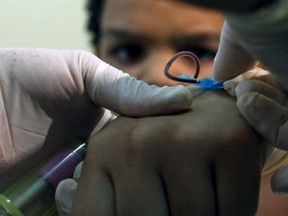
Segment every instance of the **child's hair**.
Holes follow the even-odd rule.
[[[97,47],[99,40],[101,36],[100,27],[101,29],[101,21],[102,13],[104,6],[104,0],[87,0],[86,11],[87,9],[88,16],[87,29],[91,34],[92,35],[91,42],[94,47]]]

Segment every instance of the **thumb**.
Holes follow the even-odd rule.
[[[74,198],[78,184],[78,181],[80,177],[83,163],[83,161],[76,166],[76,167],[74,171],[73,178],[74,179],[69,178],[63,180],[57,185],[55,195],[55,200],[58,214],[61,216],[70,216],[72,211],[72,207]]]
[[[81,67],[83,72],[87,91],[94,103],[109,109],[119,114],[136,117],[151,115],[168,114],[185,111],[190,109],[192,98],[192,96],[189,90],[183,86],[167,87],[169,86],[160,87],[153,85],[149,85],[144,82],[131,77],[127,74],[107,64],[92,54],[82,53]]]
[[[214,61],[214,70],[213,75],[216,81],[222,82],[226,80],[231,79],[255,67],[256,65],[256,60],[243,48],[238,40],[236,33],[234,32],[232,28],[226,20],[222,29],[219,47]]]
[[[237,101],[237,105],[240,111],[245,118],[254,129],[264,138],[270,143],[276,147],[282,149],[287,150],[288,148],[287,142],[288,138],[288,121],[287,110],[281,104],[270,98],[261,94],[254,92],[249,92],[239,96]]]
[[[70,216],[71,214],[73,202],[76,191],[78,184],[74,179],[65,179],[59,183],[56,189],[55,196],[55,200],[58,214],[61,216]]]

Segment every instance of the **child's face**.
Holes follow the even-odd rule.
[[[204,77],[211,76],[213,59],[218,46],[221,29],[223,22],[222,16],[218,13],[207,10],[194,7],[181,2],[166,0],[106,0],[105,5],[103,10],[101,31],[102,35],[99,44],[97,52],[98,56],[110,64],[124,71],[137,78],[145,81],[151,84],[166,85],[174,85],[178,83],[169,80],[163,75],[163,70],[166,63],[173,55],[180,51],[187,50],[194,52],[201,59],[201,69],[199,78]],[[191,72],[193,66],[188,60],[179,61],[173,72],[181,74]]]

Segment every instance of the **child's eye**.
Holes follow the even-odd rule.
[[[111,51],[109,52],[113,59],[114,59],[120,63],[123,64],[132,64],[136,63],[145,57],[146,53],[146,51],[143,46],[136,44],[121,44],[123,45],[119,45],[111,49]]]

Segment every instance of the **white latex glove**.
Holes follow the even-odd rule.
[[[225,13],[226,19],[222,32],[220,44],[215,60],[214,71],[214,78],[219,81],[224,81],[235,77],[242,73],[255,67],[256,60],[259,60],[269,71],[278,76],[285,85],[280,84],[275,78],[264,80],[270,84],[251,80],[243,82],[238,85],[226,83],[226,88],[233,92],[238,98],[237,103],[239,110],[251,125],[262,137],[266,139],[276,147],[283,149],[288,150],[288,124],[287,119],[288,107],[287,103],[288,69],[288,0],[278,0],[273,3],[256,11],[250,13]],[[283,193],[288,193],[288,168],[278,171],[273,179],[271,185],[274,192]]]
[[[267,6],[251,12],[235,13],[224,13],[226,20],[222,31],[220,45],[215,59],[214,70],[214,76],[216,80],[221,81],[227,80],[233,78],[242,73],[255,67],[256,60],[258,60],[271,72],[278,75],[288,84],[288,31],[288,1],[284,0],[278,0]]]
[[[0,132],[0,189],[5,186],[4,182],[34,166],[36,161],[48,155],[60,146],[75,138],[86,140],[103,115],[103,107],[110,109],[116,113],[135,117],[173,113],[189,110],[192,98],[189,91],[184,86],[170,87],[159,87],[146,84],[133,78],[119,70],[108,65],[92,54],[81,51],[64,51],[44,49],[14,48],[0,49],[0,117],[1,121]]]
[[[288,119],[288,90],[287,85],[282,83],[274,76],[263,70],[258,68],[245,73],[232,80],[227,81],[224,84],[226,91],[232,95],[237,97],[237,105],[240,111],[253,128],[264,138],[271,144],[276,147],[281,149],[288,150]],[[271,184],[273,192],[288,194],[288,167],[280,169],[273,177]]]
[[[279,134],[279,132],[285,128],[282,128],[286,113],[286,104],[288,89],[285,85],[278,80],[277,77],[271,74],[267,71],[261,68],[255,68],[246,72],[231,80],[224,82],[224,89],[231,95],[237,97],[237,106],[242,114],[250,124],[267,142],[275,147],[286,150],[288,150],[288,143],[286,143],[284,134]]]

